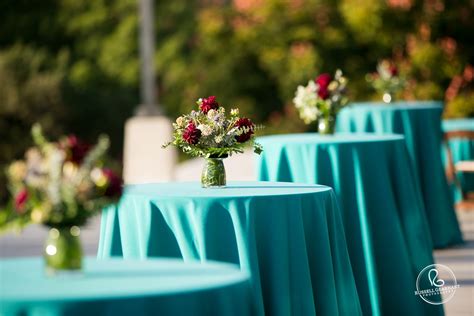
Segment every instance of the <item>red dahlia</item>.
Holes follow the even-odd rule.
[[[389,69],[389,71],[392,77],[395,76],[399,75],[398,74],[398,69],[395,65],[391,65]]]
[[[28,199],[28,192],[26,189],[22,189],[15,197],[14,202],[15,209],[20,213],[24,212],[24,208]]]
[[[210,96],[207,98],[203,98],[200,106],[200,110],[204,113],[207,114],[208,111],[212,109],[216,109],[219,108],[219,105],[217,101],[215,96]]]
[[[249,131],[240,135],[236,136],[236,138],[237,142],[242,143],[243,143],[249,140],[252,134],[254,134],[254,125],[249,118],[239,118],[235,124],[236,127],[241,128],[246,127],[250,129]]]
[[[328,87],[332,79],[331,75],[327,73],[322,73],[324,74],[319,75],[315,80],[319,87],[318,92],[318,96],[324,100],[326,100],[329,96],[329,91]]]
[[[112,197],[120,196],[122,192],[122,179],[113,172],[112,170],[108,169],[103,169],[102,171],[107,180],[108,185],[105,192],[105,196]]]
[[[192,121],[190,121],[184,131],[182,136],[185,141],[189,144],[193,145],[198,143],[201,136],[201,132]]]
[[[68,150],[69,154],[68,155],[67,160],[72,162],[76,164],[81,164],[83,160],[91,148],[91,145],[88,144],[84,142],[79,139],[74,135],[71,135],[67,137],[65,144],[65,149]]]

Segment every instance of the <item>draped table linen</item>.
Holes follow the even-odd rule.
[[[395,102],[390,104],[370,102],[362,103],[353,103],[338,114],[336,129],[339,132],[373,132],[379,134],[404,134],[408,150],[417,180],[420,184],[424,204],[431,232],[431,236],[435,247],[440,248],[462,243],[462,236],[454,209],[454,203],[448,185],[440,155],[442,135],[441,126],[442,102],[432,101],[422,101],[418,102]]]
[[[453,162],[455,164],[460,161],[474,161],[474,140],[464,139],[458,138],[460,139],[451,139],[448,144],[451,151]],[[455,131],[474,131],[474,118],[466,118],[462,119],[455,119],[443,120],[442,127],[444,132]],[[457,175],[462,189],[466,192],[474,192],[474,173],[461,173]],[[453,191],[454,199],[459,201],[462,197],[461,193],[457,188],[453,187]],[[446,154],[443,150],[443,155],[445,166],[447,163]]]
[[[52,316],[65,315],[69,316],[100,315],[195,315],[199,316],[218,315],[230,316],[253,315],[253,307],[250,292],[249,276],[234,265],[210,262],[205,264],[185,263],[176,259],[156,259],[147,261],[127,260],[99,260],[88,258],[85,262],[85,268],[82,273],[75,275],[60,275],[49,277],[45,275],[42,258],[28,258],[26,259],[8,259],[0,261],[0,315],[5,316],[15,315],[34,316]]]
[[[264,150],[257,163],[257,172],[260,180],[285,181],[314,184],[319,183],[333,187],[341,207],[351,262],[364,315],[439,315],[443,313],[442,308],[428,305],[413,294],[417,275],[426,266],[433,263],[431,239],[418,185],[414,178],[403,137],[399,135],[347,134],[338,134],[331,136],[323,136],[316,134],[293,134],[289,135],[277,135],[257,138]]]
[[[348,255],[341,217],[332,189],[324,186],[260,182],[232,182],[224,189],[202,189],[199,183],[171,183],[127,186],[119,206],[103,211],[98,258],[117,256],[127,258],[144,258],[160,256],[182,257],[186,262],[216,260],[238,264],[242,270],[250,274],[253,288],[253,299],[257,315],[361,315],[360,305]]]

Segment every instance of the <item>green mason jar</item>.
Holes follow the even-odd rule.
[[[334,134],[335,130],[336,120],[336,116],[325,116],[327,117],[323,117],[318,120],[318,133],[321,134],[329,135]]]
[[[77,226],[69,226],[65,227],[54,227],[50,228],[44,250],[44,257],[47,274],[55,274],[59,272],[69,272],[80,271],[82,267],[82,261],[83,253],[80,238],[80,228]]]
[[[223,161],[223,158],[216,158],[208,157],[210,158],[205,158],[205,162],[201,177],[201,183],[203,188],[214,188],[225,187],[226,183],[226,176],[225,169]]]

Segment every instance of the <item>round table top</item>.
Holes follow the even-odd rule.
[[[461,119],[453,119],[443,120],[442,125],[444,131],[474,131],[474,118],[463,118]]]
[[[315,133],[303,133],[301,134],[288,134],[274,135],[259,137],[257,141],[264,145],[271,143],[300,144],[332,144],[377,142],[396,141],[404,141],[404,136],[395,134],[383,134],[385,135],[369,133],[338,133],[331,135],[323,135]]]
[[[180,182],[162,183],[142,184],[125,186],[125,195],[143,195],[157,197],[182,197],[193,198],[197,197],[202,198],[220,198],[241,197],[264,196],[273,196],[296,195],[316,193],[332,190],[328,186],[277,182],[258,182],[251,181],[247,182],[228,182],[226,187],[222,188],[202,188],[200,183],[196,182]]]
[[[438,110],[442,110],[443,106],[443,101],[397,101],[388,104],[383,102],[354,102],[350,103],[348,108],[361,108],[373,110],[377,111],[381,111],[408,110],[431,110],[435,109]]]
[[[150,259],[146,261],[115,259],[99,260],[88,258],[84,261],[85,266],[82,272],[72,275],[58,275],[54,277],[49,277],[45,275],[43,260],[39,258],[27,258],[25,259],[6,259],[0,261],[0,305],[4,302],[20,302],[78,300],[94,300],[116,298],[129,298],[145,296],[163,296],[222,288],[248,281],[249,276],[234,265],[214,262],[200,263],[202,262],[185,263],[181,260],[173,259]]]

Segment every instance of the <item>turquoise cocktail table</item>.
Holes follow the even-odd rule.
[[[424,210],[419,186],[414,176],[403,136],[397,135],[351,134],[339,134],[328,136],[313,134],[292,134],[288,135],[277,135],[257,138],[264,150],[257,163],[258,176],[260,180],[281,181],[289,181],[301,183],[318,183],[333,187],[341,208],[349,252],[364,315],[442,315],[442,308],[430,305],[413,295],[413,290],[418,273],[425,267],[433,263],[431,238]]]
[[[254,308],[250,293],[249,275],[242,272],[234,265],[209,262],[204,264],[196,263],[185,263],[176,259],[155,259],[147,261],[129,260],[106,260],[86,259],[83,274],[75,275],[61,275],[54,277],[45,277],[42,259],[38,258],[0,260],[0,312],[1,316],[20,315],[30,316],[55,315],[73,316],[96,315],[196,315],[200,316],[217,315],[254,315]]]
[[[361,309],[348,254],[341,216],[332,189],[324,186],[286,183],[252,182],[232,182],[224,189],[202,189],[199,183],[169,183],[127,186],[118,207],[106,209],[103,213],[98,258],[117,256],[125,258],[145,258],[161,256],[183,257],[185,262],[215,260],[239,264],[242,270],[250,274],[253,291],[253,301],[257,308],[257,315],[361,315]]]
[[[462,237],[454,209],[454,202],[450,193],[440,155],[442,135],[441,126],[442,102],[430,101],[421,101],[419,102],[396,102],[389,105],[382,103],[369,102],[363,103],[353,103],[348,107],[342,110],[338,116],[336,128],[338,132],[373,132],[378,134],[395,133],[404,135],[414,171],[420,185],[424,204],[435,248],[440,248],[456,244],[462,243]]]

